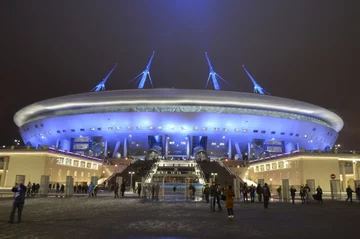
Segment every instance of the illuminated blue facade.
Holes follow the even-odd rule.
[[[333,146],[343,125],[343,121],[335,114],[323,108],[297,101],[265,95],[234,92],[203,90],[158,89],[136,89],[132,90],[109,91],[72,95],[46,100],[26,107],[15,114],[14,120],[19,127],[24,142],[29,145],[36,146],[47,145],[82,154],[104,157],[116,157],[133,155],[151,157],[196,157],[200,154],[210,157],[227,157],[236,159],[249,158],[255,158],[268,155],[285,153],[302,148],[309,150],[328,150]]]

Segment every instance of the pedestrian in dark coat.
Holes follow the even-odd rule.
[[[121,185],[121,196],[124,197],[125,188],[125,184],[123,182]]]
[[[295,196],[296,190],[293,185],[290,190],[290,192],[292,200],[292,204],[295,204]]]
[[[360,185],[358,185],[358,186],[355,191],[356,191],[356,194],[358,198],[358,199],[360,203]]]
[[[264,208],[267,209],[268,209],[269,200],[271,196],[271,193],[269,188],[267,184],[266,182],[262,189],[264,201]]]
[[[317,198],[318,203],[321,203],[319,202],[323,203],[322,194],[323,194],[322,190],[320,186],[318,186],[316,190],[317,192],[316,196]]]
[[[258,184],[257,188],[256,189],[256,194],[257,192],[259,202],[262,202],[262,189],[261,184]]]
[[[350,198],[350,203],[352,203],[352,193],[355,192],[351,189],[350,184],[346,190],[347,194],[347,196],[346,203]]]
[[[22,212],[25,201],[26,192],[27,188],[28,187],[24,186],[22,181],[19,181],[19,184],[14,184],[16,185],[12,188],[12,192],[14,192],[14,199],[13,206],[8,223],[13,223],[14,221],[14,220],[16,209],[18,210],[18,223],[22,222],[21,221]]]

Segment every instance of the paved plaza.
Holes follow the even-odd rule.
[[[358,202],[351,204],[338,201],[327,201],[323,204],[312,203],[307,205],[282,203],[272,203],[267,211],[261,204],[256,203],[252,204],[236,203],[234,211],[235,217],[234,222],[228,222],[226,211],[218,212],[210,212],[209,204],[202,202],[155,202],[134,198],[116,199],[108,197],[89,198],[85,197],[61,198],[52,197],[27,199],[23,213],[23,222],[19,224],[11,224],[7,223],[12,204],[12,199],[0,199],[0,238],[129,238],[223,238],[227,237],[238,238],[316,238],[344,238],[348,236],[354,237],[358,233],[357,222],[360,217],[360,206]]]

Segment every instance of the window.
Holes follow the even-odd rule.
[[[297,137],[300,135],[298,134],[294,135]]]
[[[284,168],[284,163],[285,162],[281,161],[279,162],[278,163],[278,168],[280,169]]]
[[[207,127],[203,127],[202,130],[205,131],[207,130]]]
[[[113,127],[108,127],[108,130],[111,131],[113,130]]]
[[[96,129],[99,131],[101,131],[103,129],[100,127]]]
[[[45,125],[41,124],[39,125],[42,127]]]
[[[285,132],[281,132],[281,135],[285,135]]]
[[[81,128],[80,131],[85,131],[85,129]]]
[[[117,130],[121,130],[121,127],[116,127]],[[150,125],[149,129],[153,129],[152,128]],[[151,128],[150,128],[150,127],[151,127]]]
[[[266,170],[270,170],[270,164],[266,164]]]
[[[276,134],[276,132],[274,131],[272,131],[271,134]]]
[[[85,162],[83,161],[81,161],[80,164],[81,167],[85,167]]]
[[[61,131],[59,130],[57,130],[57,133],[61,133]]]
[[[194,127],[193,130],[198,130],[198,127]]]
[[[74,166],[78,167],[79,165],[79,161],[78,160],[74,160],[73,162]],[[75,176],[76,176],[76,175],[75,174]]]
[[[92,168],[94,169],[98,169],[98,164],[92,164]]]
[[[38,128],[38,125],[35,125],[35,128]]]
[[[245,134],[248,130],[247,129],[243,129],[243,131]]]
[[[132,130],[132,127],[130,126],[126,127],[129,129],[127,130]]]
[[[139,126],[136,127],[137,130],[141,130],[141,127]]]
[[[275,170],[277,169],[277,163],[275,162],[273,163],[272,164],[272,169]]]
[[[223,128],[223,131],[227,131],[228,129],[227,128]]]
[[[219,131],[219,128],[214,128],[214,131]]]
[[[288,135],[292,136],[295,134],[291,133]]]
[[[90,128],[91,131],[95,131],[95,128]]]
[[[61,131],[65,133],[67,131],[64,129]]]
[[[71,129],[71,132],[75,132],[75,129]]]
[[[254,130],[253,133],[258,133],[258,130]]]
[[[264,134],[267,132],[264,130],[262,130],[261,133]]]
[[[265,170],[265,166],[263,165],[261,165],[260,168],[261,171],[264,171]]]
[[[237,128],[235,128],[234,131],[237,132],[240,130]]]
[[[89,168],[91,168],[91,163],[87,163],[86,167]]]
[[[316,128],[313,128],[313,131],[316,131]]]

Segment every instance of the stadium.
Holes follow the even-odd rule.
[[[218,81],[223,80],[213,69],[206,53],[210,71],[207,84],[212,81],[215,90],[183,89],[143,89],[148,77],[151,84],[150,67],[153,55],[144,71],[134,79],[140,83],[138,89],[105,91],[105,84],[116,66],[110,72],[99,85],[94,88],[93,92],[64,96],[46,100],[27,106],[16,113],[14,119],[25,144],[34,147],[50,146],[78,154],[104,158],[116,158],[134,156],[150,159],[165,158],[213,158],[254,159],[292,152],[299,149],[329,151],[334,145],[344,122],[338,115],[326,109],[307,103],[268,95],[266,91],[257,83],[243,66],[254,85],[254,93],[246,93],[220,90]]]

